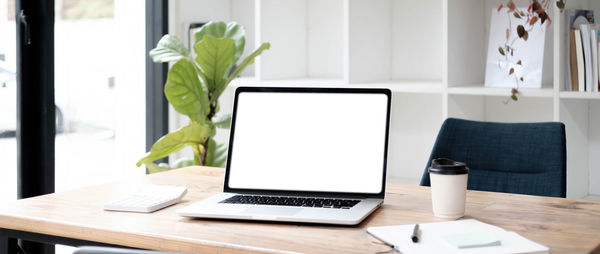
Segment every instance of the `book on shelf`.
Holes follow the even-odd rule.
[[[573,29],[569,29],[569,51],[568,56],[569,64],[569,68],[567,68],[568,74],[569,74],[571,83],[566,82],[567,86],[565,88],[566,91],[578,91],[578,68],[577,64],[578,56],[576,47],[577,43],[580,39],[579,40],[575,39],[581,37],[577,37],[579,33],[579,30]]]
[[[591,42],[590,40],[591,54],[592,59],[591,63],[592,73],[592,78],[588,92],[593,92],[597,91],[598,77],[598,58],[597,35],[596,37],[597,31],[597,27],[595,26],[591,26],[590,32],[590,36]]]
[[[594,87],[594,92],[596,92],[600,91],[600,55],[597,55],[598,60],[598,64],[596,70],[598,73],[598,80],[596,80],[596,84]],[[597,53],[600,54],[600,26],[598,26],[596,30],[596,43]]]
[[[581,10],[571,9],[566,11],[567,18],[566,40],[566,49],[568,65],[566,69],[565,91],[590,91],[597,90],[598,82],[598,69],[600,68],[598,62],[598,50],[597,27],[590,25],[594,23],[594,15],[592,10]]]
[[[584,81],[585,79],[584,85],[584,89],[582,90],[582,87],[579,88],[579,91],[589,91],[591,87],[593,74],[592,73],[592,62],[591,39],[591,28],[590,24],[581,24],[580,26],[582,45],[583,49],[584,67]]]
[[[573,85],[573,90],[571,91],[584,91],[585,83],[585,69],[584,64],[583,47],[582,42],[581,31],[577,29],[575,31],[575,41],[576,55],[577,63],[576,61],[577,75],[577,83]]]

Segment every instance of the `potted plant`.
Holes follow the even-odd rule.
[[[253,52],[244,59],[238,62],[244,50],[245,42],[245,31],[242,25],[232,22],[228,23],[220,22],[209,22],[196,33],[193,49],[196,56],[194,57],[177,37],[168,34],[162,37],[155,48],[149,52],[154,62],[162,63],[167,62],[175,62],[170,68],[164,88],[165,97],[177,112],[187,116],[190,120],[188,125],[165,135],[155,142],[148,153],[136,163],[138,167],[144,163],[151,173],[164,170],[170,169],[169,165],[163,164],[158,165],[153,162],[178,151],[188,145],[192,147],[194,158],[177,161],[172,167],[175,168],[192,165],[201,165],[222,167],[226,161],[227,149],[226,144],[219,144],[213,139],[217,128],[228,129],[230,125],[231,115],[227,114],[219,117],[215,117],[219,110],[219,98],[230,82],[238,76],[248,66],[254,63],[254,58],[270,47],[270,43],[263,43]]]

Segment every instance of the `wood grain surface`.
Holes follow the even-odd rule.
[[[251,252],[274,253],[373,253],[390,249],[366,233],[366,228],[372,226],[395,225],[445,221],[434,217],[431,211],[430,191],[428,187],[389,184],[384,205],[357,226],[338,226],[324,225],[191,219],[178,216],[175,211],[184,206],[222,191],[224,169],[203,167],[190,167],[131,179],[121,182],[95,186],[0,204],[0,228],[19,230],[141,248],[193,253],[247,253]],[[472,218],[516,232],[532,240],[550,247],[552,253],[600,253],[600,202],[476,191],[468,191],[467,198],[466,218]],[[176,185],[186,185],[189,191],[181,203],[152,213],[107,212],[103,210],[103,204],[125,195],[138,185],[145,183]]]

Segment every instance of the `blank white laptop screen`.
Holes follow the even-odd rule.
[[[387,98],[386,94],[326,93],[241,92],[238,97],[229,172],[229,188],[269,190],[363,193],[381,193],[384,169],[387,120]]]

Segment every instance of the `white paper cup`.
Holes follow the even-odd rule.
[[[432,204],[433,212],[436,217],[443,218],[456,219],[464,216],[465,212],[466,191],[468,176],[468,168],[463,162],[456,162],[449,159],[441,158],[439,159],[434,159],[429,170],[432,198]]]

